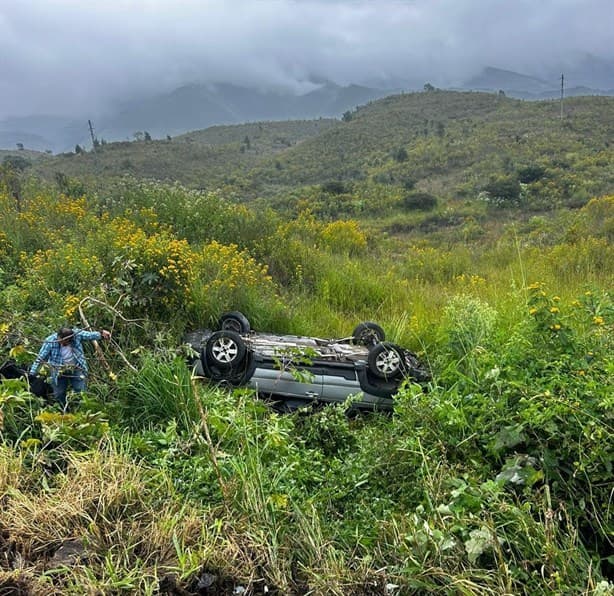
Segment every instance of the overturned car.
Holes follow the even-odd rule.
[[[222,314],[216,331],[204,330],[189,333],[185,340],[199,356],[192,361],[196,373],[214,382],[231,386],[253,388],[259,396],[270,400],[282,409],[291,410],[304,405],[318,403],[341,403],[351,396],[356,396],[351,408],[363,410],[392,410],[394,395],[405,380],[424,383],[431,379],[428,370],[413,352],[386,340],[384,330],[374,322],[361,322],[349,337],[329,340],[312,337],[253,332],[249,320],[239,311]]]

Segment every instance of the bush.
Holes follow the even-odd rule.
[[[490,181],[490,182],[482,188],[487,193],[489,201],[496,206],[513,206],[519,204],[521,189],[519,180],[513,176],[500,176]]]
[[[469,273],[472,268],[472,261],[470,252],[465,249],[460,249],[449,251],[428,246],[414,246],[408,248],[401,266],[402,275],[408,279],[434,283],[445,283],[455,280],[458,276]]]
[[[519,168],[517,172],[518,179],[521,183],[525,184],[529,184],[537,181],[543,177],[547,170],[543,167],[535,165]]]
[[[336,221],[324,226],[321,232],[321,237],[324,243],[333,253],[349,254],[360,254],[367,248],[367,241],[365,233],[361,230],[359,224],[355,221]]]
[[[93,198],[99,208],[115,216],[125,216],[140,224],[144,213],[146,221],[150,221],[152,216],[160,225],[171,227],[175,236],[191,243],[208,242],[214,239],[221,243],[236,243],[243,248],[252,246],[276,228],[277,218],[271,209],[256,210],[235,203],[228,197],[219,192],[208,192],[189,189],[177,184],[164,184],[157,182],[135,180],[129,175],[114,183],[104,195]]]
[[[9,155],[4,157],[2,161],[2,165],[8,166],[16,171],[22,172],[33,165],[30,160],[19,155]]]
[[[416,180],[413,178],[405,176],[406,177],[402,177],[401,182],[404,189],[409,191],[413,190],[416,184]]]
[[[82,197],[85,193],[85,186],[80,180],[69,177],[62,172],[55,172],[55,180],[60,193],[68,197],[77,198]]]
[[[437,207],[438,202],[437,198],[429,193],[417,191],[406,195],[402,201],[403,207],[408,210],[413,210],[430,211]]]
[[[401,163],[407,161],[409,156],[408,155],[407,151],[405,148],[401,147],[394,152],[393,155],[394,160]]]
[[[325,183],[321,187],[322,191],[325,193],[338,195],[348,192],[346,186],[343,182],[339,181],[330,181]]]
[[[259,263],[246,251],[241,251],[235,244],[225,245],[213,241],[205,246],[195,258],[194,269],[194,279],[192,287],[192,301],[188,310],[192,322],[199,325],[206,324],[216,320],[223,311],[237,310],[249,314],[250,318],[258,320],[260,312],[274,311],[279,308],[276,296],[276,287],[268,271],[268,267]]]
[[[78,247],[72,244],[60,244],[58,248],[39,251],[29,258],[23,260],[22,267],[26,272],[25,276],[21,279],[21,286],[28,291],[30,298],[29,305],[41,308],[52,303],[54,298],[62,299],[70,295],[77,295],[96,291],[103,278],[103,266],[97,256],[88,254]]]

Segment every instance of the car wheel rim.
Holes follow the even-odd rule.
[[[376,332],[372,330],[366,330],[361,333],[359,338],[359,342],[365,345],[378,343],[378,336]]]
[[[400,358],[398,353],[394,350],[383,351],[383,352],[377,356],[376,361],[377,368],[383,375],[392,375],[398,371],[400,364]]]
[[[215,360],[221,363],[229,364],[234,361],[238,353],[238,347],[235,342],[228,338],[219,338],[213,345],[211,349]]]
[[[237,320],[231,319],[227,319],[229,320],[224,321],[222,328],[224,330],[232,331],[237,333],[241,333],[242,331],[241,323]]]

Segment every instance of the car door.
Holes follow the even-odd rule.
[[[327,363],[320,371],[322,383],[322,394],[321,398],[323,402],[338,403],[342,403],[350,396],[362,394],[362,390],[353,364],[337,363]]]
[[[285,370],[280,370],[277,363],[270,359],[256,356],[256,367],[254,373],[249,381],[249,386],[258,391],[259,395],[298,398],[307,401],[319,401],[322,395],[322,377],[318,367],[307,366]]]

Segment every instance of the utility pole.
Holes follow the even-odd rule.
[[[97,150],[97,142],[94,133],[94,131],[92,123],[90,119],[88,119],[88,122],[90,134],[93,146],[93,151],[96,152]]]
[[[561,123],[563,120],[563,97],[565,85],[565,75],[561,73]]]

